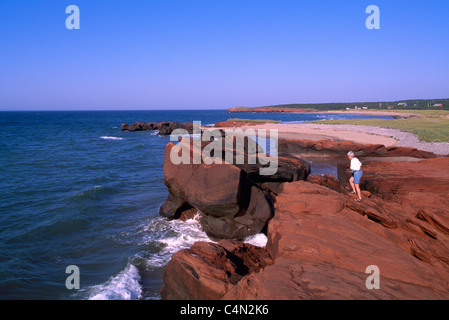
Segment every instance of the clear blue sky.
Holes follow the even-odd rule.
[[[449,97],[449,0],[322,0],[310,1],[288,0],[70,0],[1,0],[0,5],[0,110],[171,109],[221,109],[237,106],[258,106],[293,103],[350,102]],[[80,8],[81,30],[67,30],[65,8],[73,3]],[[380,8],[380,30],[367,30],[365,8],[372,3]]]

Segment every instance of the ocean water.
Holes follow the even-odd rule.
[[[164,148],[170,137],[157,135],[157,132],[120,132],[121,123],[172,121],[186,122],[201,121],[205,125],[232,118],[271,119],[287,122],[305,122],[319,119],[366,118],[370,116],[331,114],[257,114],[253,113],[235,114],[215,110],[197,111],[140,111],[0,112],[0,299],[160,299],[159,291],[163,285],[162,277],[165,265],[176,251],[189,247],[196,241],[210,241],[195,219],[187,222],[166,220],[158,215],[160,205],[164,202],[168,194],[163,181],[163,164]],[[80,272],[80,289],[67,290],[65,283],[70,274],[64,273],[69,265],[77,265]],[[261,234],[251,237],[246,241],[263,246],[267,238]],[[315,166],[312,173],[332,173],[332,168]]]

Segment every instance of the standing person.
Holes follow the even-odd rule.
[[[349,151],[347,154],[348,157],[351,162],[350,164],[350,168],[352,171],[352,176],[349,181],[353,191],[352,194],[354,194],[358,195],[358,199],[354,200],[358,202],[362,201],[362,196],[360,188],[360,181],[363,175],[363,171],[361,169],[362,165],[360,161],[356,158],[353,151]]]

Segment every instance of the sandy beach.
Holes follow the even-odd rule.
[[[257,129],[257,128],[270,130],[271,129],[278,129],[279,139],[325,140],[340,141],[351,141],[356,143],[369,144],[382,144],[387,147],[396,146],[412,147],[420,150],[432,152],[438,155],[449,155],[449,143],[430,143],[420,141],[416,135],[406,132],[400,130],[370,126],[350,125],[335,125],[304,123],[298,124],[268,124],[248,126],[241,126],[243,130],[250,128]]]
[[[417,115],[412,113],[396,112],[392,111],[370,110],[347,110],[343,111],[325,111],[321,113],[342,114],[360,114],[369,115],[384,116],[388,116],[396,118],[413,118],[420,117]]]

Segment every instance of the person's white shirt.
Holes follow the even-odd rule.
[[[350,169],[353,171],[356,171],[361,170],[362,163],[361,165],[361,163],[357,158],[353,157],[355,158],[351,159]]]

